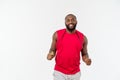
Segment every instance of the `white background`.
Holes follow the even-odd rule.
[[[0,0],[0,80],[53,80],[53,75],[52,77],[54,65],[55,64],[54,59],[52,61],[48,61],[46,58],[48,52],[50,47],[51,43],[52,34],[57,30],[60,29],[65,28],[64,22],[64,18],[67,14],[72,13],[76,15],[78,20],[78,22],[77,29],[84,33],[87,37],[89,42],[88,47],[89,54],[92,60],[92,65],[90,66],[86,66],[81,60],[81,70],[82,74],[81,76],[81,80],[120,80],[120,41],[120,35],[119,37],[120,31],[120,0]]]

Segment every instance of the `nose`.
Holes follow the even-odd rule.
[[[70,24],[74,22],[72,21],[71,19],[69,22]]]

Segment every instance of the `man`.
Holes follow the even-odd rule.
[[[55,32],[53,35],[51,47],[47,56],[48,61],[49,60],[52,60],[55,56],[55,61],[56,63],[54,69],[54,80],[79,80],[80,78],[81,73],[80,72],[80,59],[82,55],[82,60],[87,64],[85,65],[90,65],[91,63],[91,59],[90,59],[87,51],[87,47],[88,41],[85,35],[79,31],[77,30],[76,29],[77,21],[76,16],[72,14],[68,14],[65,18],[65,21],[66,29],[62,29]]]

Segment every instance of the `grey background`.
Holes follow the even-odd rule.
[[[64,18],[68,13],[72,13],[76,15],[78,20],[78,22],[77,29],[84,33],[87,37],[89,41],[88,48],[89,54],[92,59],[93,62],[91,66],[86,66],[81,60],[81,70],[82,74],[81,76],[81,80],[120,80],[120,68],[119,70],[120,65],[119,60],[120,62],[120,49],[119,51],[120,45],[120,36],[119,38],[120,30],[120,1],[118,0],[58,0],[5,0],[0,0],[0,80],[52,80],[53,78],[52,74],[53,72],[54,63],[54,59],[51,61],[47,61],[46,57],[50,47],[51,43],[52,34],[57,30],[60,29],[65,28],[64,22]]]

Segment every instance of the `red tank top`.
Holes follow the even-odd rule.
[[[67,29],[61,29],[63,30],[58,30],[57,33],[57,39],[56,50],[56,54],[55,63],[56,61],[55,67],[54,69],[61,72],[65,74],[74,74],[80,71],[80,65],[79,67],[80,63],[80,52],[82,48],[84,35],[80,32],[76,30],[76,32],[72,34],[69,33],[65,30]]]

